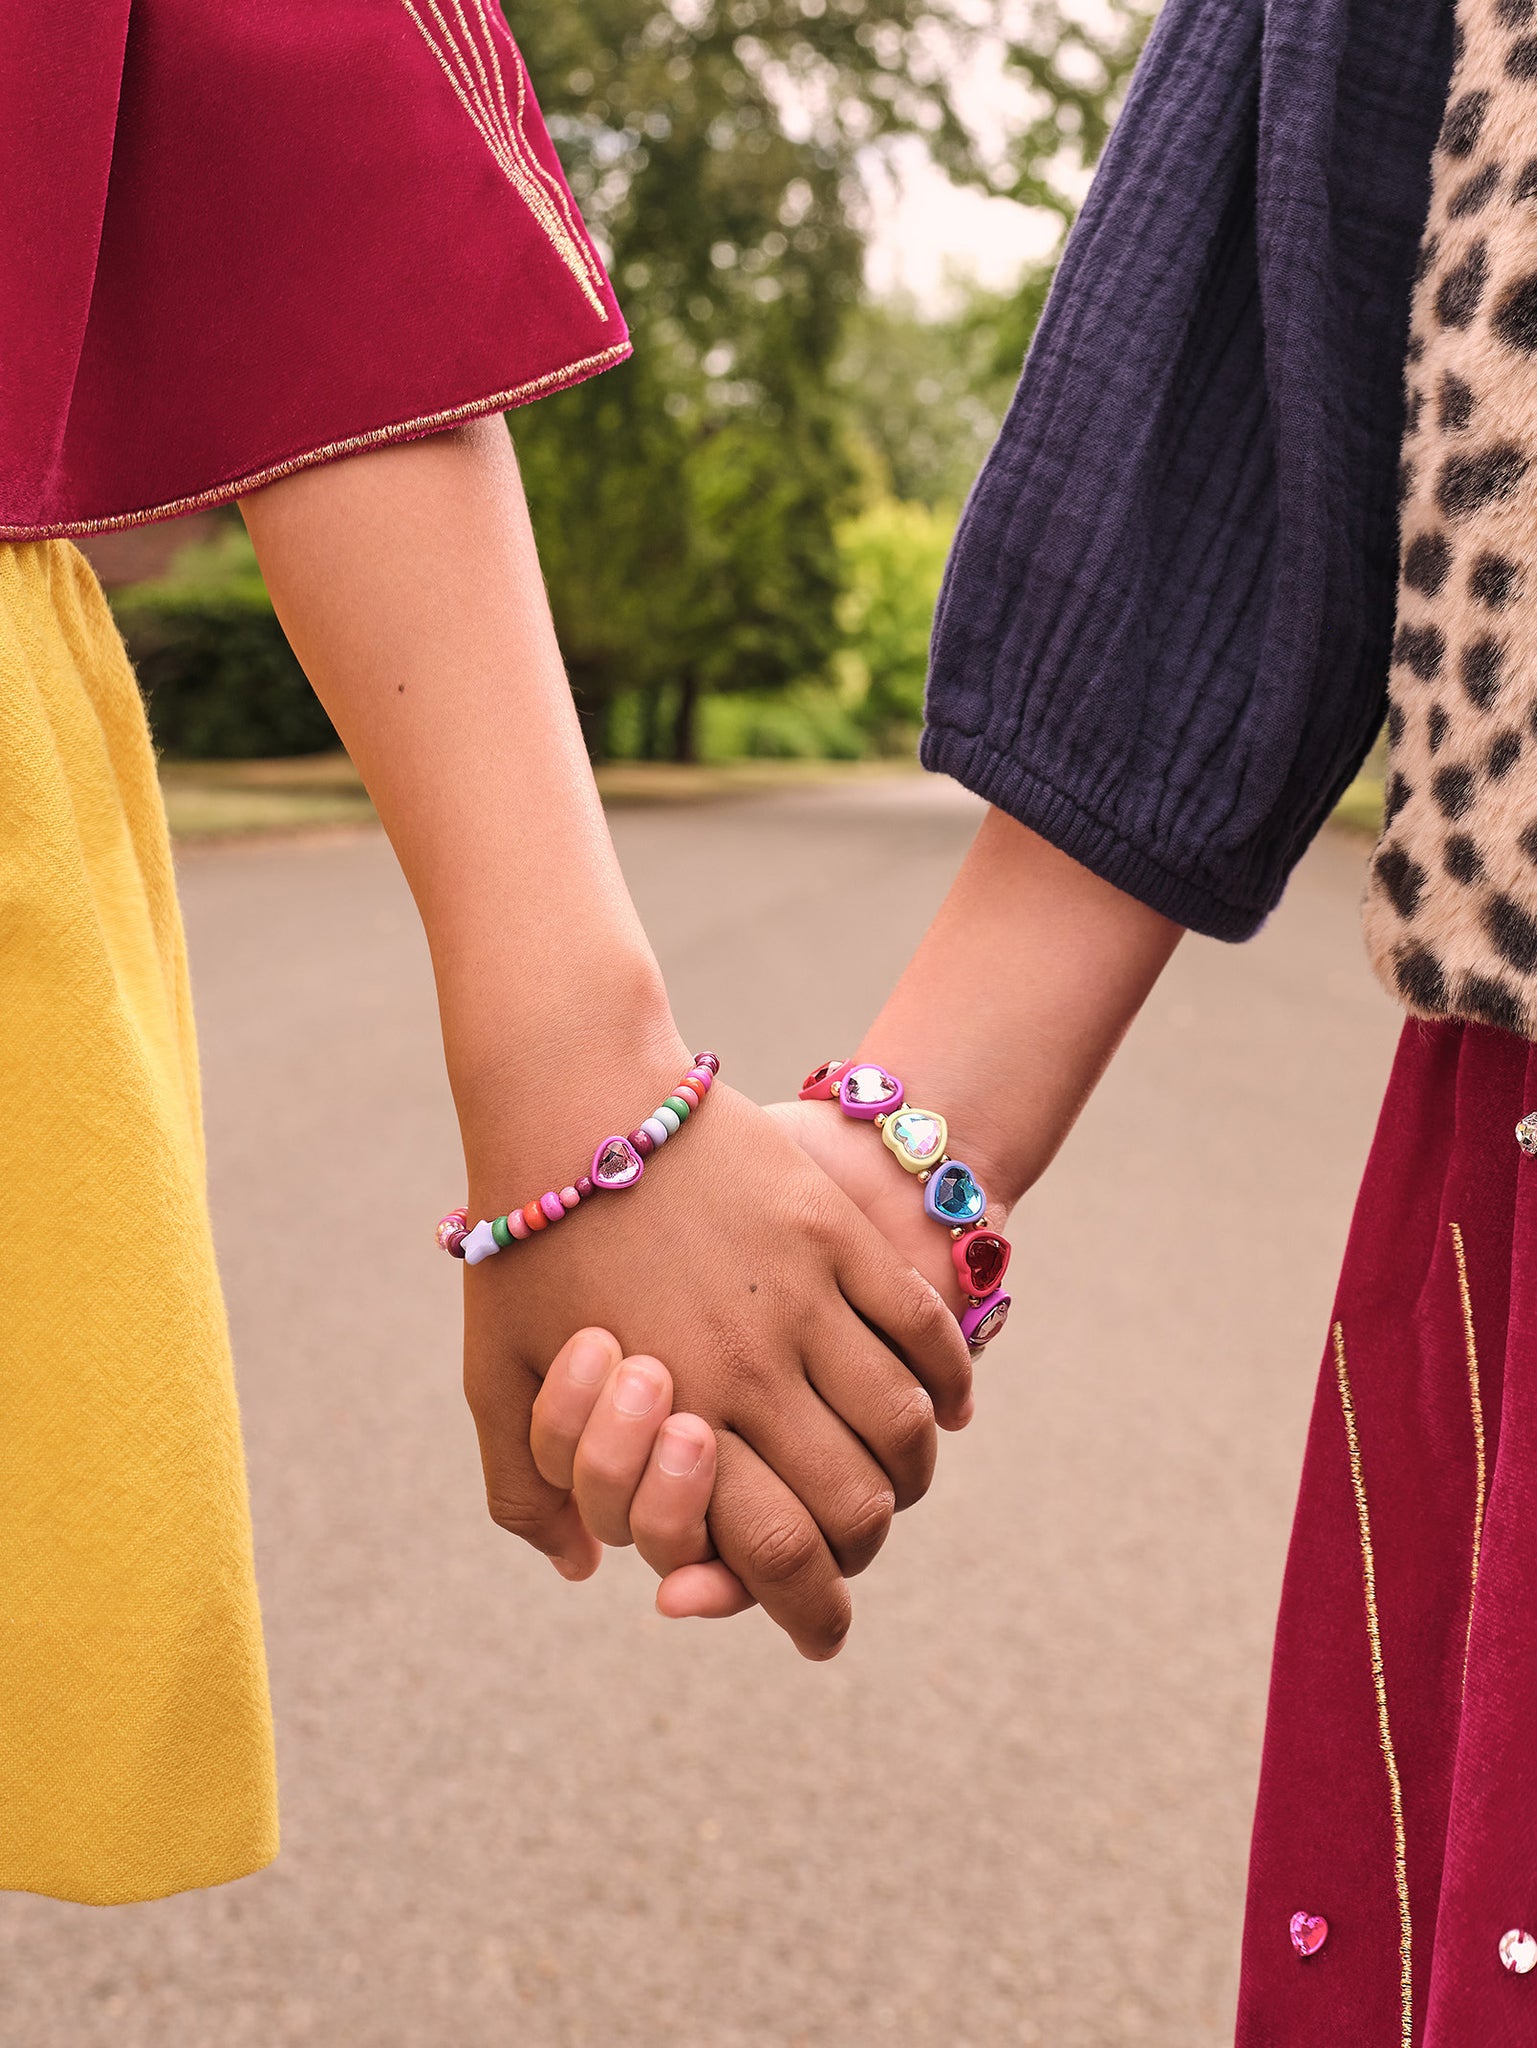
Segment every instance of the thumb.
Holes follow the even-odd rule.
[[[585,1580],[597,1570],[603,1548],[584,1525],[572,1493],[549,1483],[538,1471],[530,1440],[531,1419],[540,1381],[531,1369],[511,1357],[487,1358],[466,1339],[465,1390],[477,1432],[491,1520],[547,1556],[560,1574],[570,1580]]]

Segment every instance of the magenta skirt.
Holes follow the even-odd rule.
[[[1237,2041],[1244,2048],[1481,2048],[1537,2043],[1537,1163],[1517,1143],[1516,1124],[1537,1105],[1537,1047],[1487,1027],[1409,1022],[1400,1045],[1355,1213],[1316,1398],[1280,1614],[1249,1885]]]

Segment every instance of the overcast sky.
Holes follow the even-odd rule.
[[[1026,263],[1048,252],[1059,229],[1056,216],[955,186],[933,165],[920,141],[913,139],[896,147],[887,161],[867,167],[867,182],[877,220],[866,266],[870,285],[877,293],[903,292],[916,298],[926,310],[943,311],[950,276],[975,277],[992,289],[1012,288]]]

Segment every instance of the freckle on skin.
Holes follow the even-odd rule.
[[[749,1284],[749,1291],[755,1293],[757,1290],[757,1283],[753,1282]]]

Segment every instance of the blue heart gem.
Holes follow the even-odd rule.
[[[924,1206],[931,1218],[946,1225],[968,1224],[979,1220],[986,1211],[986,1195],[969,1167],[959,1162],[949,1161],[932,1173],[924,1189]]]

